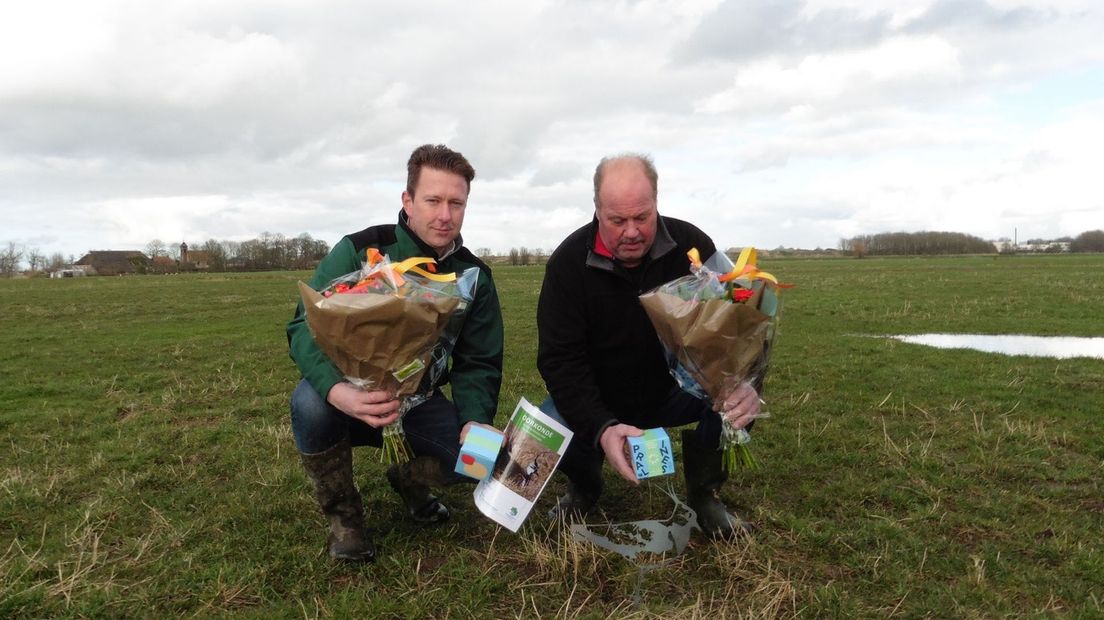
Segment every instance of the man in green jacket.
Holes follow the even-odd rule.
[[[498,297],[489,268],[464,247],[460,234],[474,170],[461,154],[442,145],[424,145],[414,150],[407,164],[408,177],[397,224],[373,226],[344,237],[320,263],[309,284],[316,290],[324,289],[334,279],[362,268],[367,248],[376,248],[395,262],[420,255],[436,259],[439,273],[460,272],[473,266],[479,269],[473,302],[455,320],[463,321],[454,342],[440,342],[431,362],[439,372],[427,371],[420,392],[430,392],[430,397],[407,412],[401,422],[414,456],[410,462],[387,469],[388,482],[401,496],[412,518],[421,523],[435,523],[448,518],[448,509],[430,492],[430,488],[466,479],[453,473],[461,442],[471,424],[491,426],[496,411],[502,371],[503,327]],[[400,403],[391,392],[360,390],[348,382],[317,345],[309,331],[301,302],[287,329],[290,354],[303,375],[291,398],[292,433],[322,510],[329,522],[329,554],[335,558],[358,561],[373,561],[376,550],[365,525],[363,503],[353,480],[351,447],[359,445],[382,445],[382,428],[398,420]],[[439,389],[451,382],[452,402]]]

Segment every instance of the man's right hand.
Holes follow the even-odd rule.
[[[327,396],[328,402],[341,411],[375,428],[381,428],[390,424],[398,419],[399,402],[394,395],[386,391],[364,391],[347,382],[339,382],[332,387]]]
[[[606,428],[599,439],[599,443],[605,454],[606,459],[618,474],[628,481],[634,484],[640,483],[626,455],[626,437],[642,436],[644,431],[633,426],[624,424],[615,424]]]

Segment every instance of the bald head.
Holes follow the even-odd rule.
[[[656,202],[657,192],[657,175],[651,160],[645,156],[632,154],[606,158],[599,163],[595,173],[595,215],[598,222],[598,234],[602,242],[617,261],[629,268],[642,264],[655,239],[658,217]]]
[[[630,173],[635,172],[643,175],[647,180],[651,189],[651,195],[653,203],[657,202],[658,190],[658,174],[652,160],[648,155],[633,153],[625,153],[617,155],[604,157],[597,166],[594,175],[594,201],[596,208],[600,207],[600,200],[601,186],[610,172],[615,170],[620,173]]]

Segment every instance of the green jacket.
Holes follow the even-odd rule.
[[[433,358],[445,365],[451,356],[451,369],[442,372],[433,389],[452,382],[452,400],[459,408],[461,425],[470,421],[492,424],[496,412],[502,372],[503,346],[503,325],[498,297],[489,267],[473,255],[458,238],[457,249],[443,259],[438,259],[439,273],[458,272],[477,266],[480,270],[473,301],[462,315],[453,318],[464,321],[451,351],[437,351]],[[360,269],[365,259],[365,249],[373,246],[396,262],[415,256],[436,257],[436,252],[419,239],[407,226],[404,212],[400,212],[399,224],[373,226],[342,238],[321,262],[308,285],[321,291],[336,278]],[[302,301],[287,328],[289,353],[304,377],[324,399],[335,384],[344,380],[343,375],[318,347],[308,329]]]

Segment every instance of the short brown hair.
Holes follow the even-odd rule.
[[[462,154],[443,145],[435,145],[425,144],[415,149],[408,160],[407,167],[408,173],[406,191],[413,196],[420,177],[421,168],[427,167],[456,174],[464,178],[470,192],[470,185],[475,176],[475,170]]]
[[[646,176],[650,182],[652,188],[653,202],[657,202],[658,194],[658,173],[650,155],[637,153],[624,153],[616,155],[603,157],[595,169],[594,178],[594,205],[599,208],[599,192],[604,176],[606,167],[612,163],[620,161],[636,161],[640,163]]]

